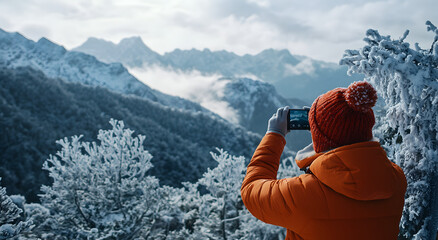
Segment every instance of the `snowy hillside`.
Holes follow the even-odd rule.
[[[92,87],[76,83],[71,83],[58,79],[49,78],[42,73],[29,67],[12,69],[0,65],[0,133],[0,175],[11,193],[25,195],[28,200],[35,201],[41,184],[48,184],[48,174],[41,169],[43,161],[51,154],[55,154],[58,148],[54,142],[60,138],[83,134],[85,140],[92,140],[98,130],[107,127],[110,118],[123,120],[129,126],[136,129],[136,133],[146,135],[145,145],[153,156],[152,162],[155,166],[151,172],[164,184],[172,186],[180,186],[183,181],[193,181],[199,178],[206,169],[214,167],[215,163],[208,153],[218,147],[225,149],[233,154],[245,156],[248,160],[260,140],[261,136],[251,133],[239,126],[235,126],[220,118],[212,116],[211,113],[197,112],[170,108],[144,98],[115,93],[101,87]]]
[[[37,42],[28,39],[18,33],[9,33],[0,29],[0,63],[9,67],[15,67],[28,66],[41,71],[49,77],[56,78],[61,78],[70,82],[77,82],[93,86],[100,86],[105,87],[113,91],[125,94],[132,94],[152,100],[168,106],[199,111],[208,111],[197,104],[178,97],[169,96],[158,91],[152,89],[136,79],[119,63],[106,64],[99,61],[93,56],[79,52],[69,51],[43,37]]]
[[[267,49],[255,55],[248,54],[241,56],[225,51],[212,51],[205,49],[201,51],[196,49],[186,50],[177,49],[161,55],[153,51],[144,44],[139,37],[123,39],[118,45],[101,39],[91,38],[74,50],[91,54],[105,62],[120,62],[130,68],[147,68],[153,65],[188,72],[195,70],[205,74],[218,74],[224,77],[240,77],[244,76],[265,81],[273,84],[282,96],[312,101],[319,95],[336,87],[345,87],[355,80],[360,79],[360,74],[352,77],[346,75],[347,67],[336,64],[319,61],[306,57],[293,55],[287,50],[281,50]]]

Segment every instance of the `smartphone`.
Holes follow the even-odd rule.
[[[310,130],[310,126],[309,124],[308,117],[309,109],[290,109],[288,115],[288,130]]]

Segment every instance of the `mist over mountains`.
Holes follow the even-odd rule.
[[[312,104],[308,101],[303,101],[297,98],[284,98],[270,82],[253,79],[258,77],[252,73],[265,61],[276,66],[267,73],[259,72],[263,74],[272,74],[282,66],[289,64],[300,64],[300,60],[294,57],[286,50],[279,51],[273,50],[267,50],[256,56],[245,55],[245,60],[233,53],[224,51],[212,52],[208,50],[200,51],[193,49],[189,51],[176,50],[162,56],[147,47],[139,37],[125,38],[118,44],[94,38],[90,38],[81,46],[73,50],[79,51],[93,55],[100,60],[109,63],[119,62],[128,67],[130,72],[146,84],[165,93],[191,100],[216,113],[234,124],[238,124],[252,131],[263,135],[266,130],[266,123],[276,109],[286,105],[297,108]],[[299,150],[311,141],[309,132],[297,132],[295,137],[288,139],[288,146],[295,150]],[[243,77],[241,76],[250,76],[254,78]]]
[[[196,70],[205,75],[219,74],[223,77],[248,77],[252,79],[258,79],[273,84],[279,93],[286,98],[298,98],[310,103],[320,94],[337,87],[346,87],[352,82],[361,78],[360,74],[351,77],[346,74],[347,68],[334,63],[319,61],[306,57],[293,55],[287,50],[267,49],[255,55],[248,54],[240,56],[228,51],[212,51],[208,49],[200,50],[195,49],[187,50],[176,49],[161,55],[146,46],[140,37],[124,38],[117,44],[102,39],[90,38],[80,46],[72,50],[91,54],[106,63],[119,62],[131,69],[146,69],[156,66],[178,71],[188,72]]]
[[[208,153],[218,147],[223,148],[235,155],[243,155],[249,160],[261,136],[247,131],[249,127],[264,134],[267,118],[261,116],[263,129],[258,130],[253,118],[259,118],[260,113],[272,113],[278,105],[286,105],[288,100],[281,97],[270,84],[249,79],[221,79],[227,83],[228,90],[220,97],[241,114],[241,121],[248,122],[246,129],[225,120],[216,114],[191,101],[162,93],[149,87],[132,76],[121,63],[104,64],[89,54],[68,51],[64,48],[44,38],[37,42],[27,39],[18,33],[10,33],[0,30],[0,79],[2,87],[0,97],[1,160],[0,175],[10,194],[23,194],[31,201],[35,201],[40,186],[49,182],[47,174],[41,170],[42,162],[57,151],[55,140],[65,137],[83,134],[86,140],[91,140],[99,129],[104,129],[110,118],[122,120],[136,132],[147,136],[146,147],[154,157],[154,173],[165,185],[178,186],[181,182],[198,179],[205,169],[215,165]],[[308,143],[307,138],[302,144]],[[287,155],[292,153],[287,149]]]
[[[165,87],[169,88],[179,82],[179,86],[183,86],[188,93],[181,98],[170,92],[171,95],[153,89],[136,78],[120,63],[104,63],[89,54],[73,51],[69,51],[45,38],[35,42],[26,38],[18,33],[9,33],[0,29],[0,63],[9,67],[29,66],[42,72],[50,78],[59,78],[71,82],[77,82],[88,85],[104,87],[119,93],[139,96],[173,108],[186,109],[196,111],[208,112],[213,115],[219,114],[235,124],[239,123],[246,128],[251,116],[243,118],[239,115],[247,114],[252,111],[244,109],[236,109],[229,106],[237,106],[236,103],[231,103],[227,100],[237,99],[248,96],[237,96],[242,93],[232,91],[237,95],[231,98],[231,92],[223,93],[223,86],[218,86],[215,78],[206,78],[202,76],[186,75],[184,79],[182,74],[167,75],[163,76],[162,72],[151,76],[149,71],[147,77],[151,77],[153,81],[160,83],[167,79],[171,78],[173,82],[164,82]],[[288,105],[295,106],[299,105],[299,101],[282,98],[273,88],[267,87],[267,84],[261,85],[254,81],[252,88],[248,84],[252,81],[246,81],[247,87],[258,90],[252,94],[267,96],[263,105],[269,106],[269,110],[260,114],[267,117],[280,106]],[[126,40],[124,46],[137,46],[143,54],[138,55],[143,61],[150,53],[141,41],[135,38]],[[130,47],[126,49],[122,48],[116,48],[127,56],[131,56],[139,49]],[[263,134],[262,126],[247,129]],[[107,45],[111,46],[111,43],[104,42],[100,49],[103,53]],[[211,112],[201,106],[205,101]],[[254,105],[259,103],[249,101],[246,105]],[[266,120],[260,123],[265,128]],[[200,81],[203,81],[202,89],[200,89]],[[268,91],[269,95],[262,93]]]

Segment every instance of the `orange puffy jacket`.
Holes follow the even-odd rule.
[[[400,167],[389,161],[385,152],[378,142],[370,141],[343,146],[324,153],[320,153],[296,162],[300,168],[310,166],[311,174],[303,174],[297,177],[276,180],[280,158],[286,141],[281,135],[274,133],[268,133],[262,140],[254,154],[249,165],[241,189],[242,200],[249,211],[256,217],[264,222],[287,228],[286,239],[322,239],[326,240],[335,239],[374,239],[397,239],[407,183],[403,172]]]

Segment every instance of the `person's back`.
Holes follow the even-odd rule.
[[[303,169],[308,168],[307,173],[297,177],[278,180],[276,178],[280,157],[285,144],[284,135],[288,134],[285,128],[287,108],[281,109],[270,119],[268,131],[255,152],[247,171],[241,190],[242,199],[245,205],[252,214],[264,222],[285,227],[288,231],[286,239],[397,239],[406,188],[406,180],[402,170],[388,159],[384,150],[377,141],[373,141],[371,129],[374,124],[374,116],[371,109],[376,100],[375,91],[368,83],[360,82],[350,85],[349,89],[335,89],[321,96],[313,103],[309,115],[313,144],[297,153],[296,164]]]

